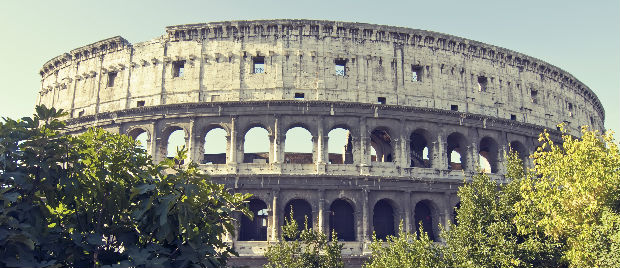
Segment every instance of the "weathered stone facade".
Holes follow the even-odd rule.
[[[165,157],[168,137],[174,130],[183,130],[192,161],[203,163],[201,167],[216,181],[228,184],[237,191],[254,193],[257,216],[267,225],[241,220],[240,225],[252,225],[253,231],[242,231],[230,239],[242,256],[235,261],[258,263],[268,241],[276,239],[288,205],[309,207],[313,227],[328,232],[332,229],[347,228],[344,254],[354,267],[363,257],[373,231],[391,233],[401,220],[407,230],[412,231],[420,220],[432,223],[433,237],[438,238],[438,223],[445,224],[453,219],[453,208],[458,202],[455,193],[464,176],[471,176],[483,156],[489,162],[492,177],[502,181],[504,153],[510,145],[524,155],[536,149],[538,133],[548,128],[557,138],[556,124],[565,122],[569,133],[579,136],[579,127],[584,124],[603,131],[604,111],[596,95],[586,86],[568,73],[543,61],[506,49],[458,37],[428,31],[355,23],[301,20],[271,20],[223,22],[166,27],[166,35],[146,42],[132,44],[118,36],[77,49],[48,61],[41,70],[42,88],[37,103],[68,110],[69,131],[77,133],[92,125],[133,136],[146,132],[148,136],[148,150],[157,161]],[[293,127],[303,127],[311,133],[314,147],[312,154],[286,156],[284,152],[285,133]],[[270,151],[252,155],[244,153],[245,133],[255,126],[267,129]],[[225,155],[206,155],[203,150],[206,134],[217,127],[226,130],[227,148]],[[331,155],[327,149],[328,133],[338,127],[350,132],[349,144],[341,155]],[[334,217],[342,212],[354,220],[347,226],[336,226]],[[451,151],[459,152],[461,164],[450,160]]]

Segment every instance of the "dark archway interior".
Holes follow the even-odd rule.
[[[432,217],[431,210],[427,204],[423,202],[420,202],[416,205],[414,214],[415,214],[414,220],[416,229],[416,232],[419,236],[420,232],[420,222],[422,225],[423,229],[427,234],[430,240],[435,241],[435,237],[433,227],[433,222]]]
[[[331,238],[332,232],[336,233],[339,241],[355,241],[355,226],[354,211],[351,205],[346,201],[339,199],[333,202],[330,207],[330,215],[329,219],[330,231],[330,236]]]
[[[395,236],[394,216],[394,212],[393,208],[387,200],[381,200],[375,204],[373,212],[373,225],[374,229],[377,239],[384,240],[390,235]]]
[[[371,161],[382,162],[393,162],[393,149],[391,143],[391,138],[388,132],[380,129],[376,129],[371,132],[371,145],[374,149],[376,153],[375,159],[371,159]]]
[[[284,218],[286,222],[291,221],[291,212],[292,214],[292,219],[296,221],[298,225],[298,230],[303,230],[307,219],[307,228],[312,230],[312,210],[311,206],[307,201],[300,199],[295,199],[290,201],[289,201],[285,207]]]
[[[253,215],[253,220],[244,215],[242,216],[239,237],[240,241],[267,241],[267,224],[268,212],[266,204],[262,201],[257,199],[253,199],[249,202],[248,206]]]
[[[449,165],[448,168],[452,170],[466,170],[467,157],[467,153],[466,142],[465,138],[462,134],[458,133],[453,133],[448,136],[447,141],[448,145],[447,146],[447,157]],[[456,152],[458,159],[453,158],[453,152]]]
[[[518,157],[523,161],[524,165],[528,157],[529,156],[525,147],[521,142],[517,141],[514,141],[510,143],[510,150],[517,152],[518,156]]]
[[[430,158],[430,152],[428,146],[428,142],[424,135],[420,133],[414,132],[410,137],[410,149],[411,163],[411,167],[416,167],[429,168],[431,167]]]
[[[486,137],[481,140],[480,144],[480,148],[479,155],[487,160],[491,170],[489,171],[492,173],[496,173],[498,168],[498,146],[496,141],[491,138],[487,137]]]

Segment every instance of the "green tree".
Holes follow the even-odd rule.
[[[330,241],[327,235],[321,232],[308,228],[307,223],[308,219],[306,218],[305,228],[300,230],[298,223],[292,217],[293,212],[291,211],[290,219],[286,219],[286,223],[282,228],[282,234],[280,240],[274,244],[269,244],[268,248],[265,254],[268,262],[264,267],[267,268],[344,268],[341,253],[343,245],[337,241],[337,235],[333,232]]]
[[[58,120],[63,112],[39,106],[35,117],[17,120],[5,119],[0,128],[0,266],[19,267],[44,267],[48,266],[83,267],[115,266],[120,267],[172,266],[177,267],[223,267],[227,259],[234,251],[220,239],[227,232],[233,232],[233,213],[249,213],[244,201],[249,195],[231,194],[224,186],[211,183],[205,175],[200,173],[196,164],[178,165],[186,156],[186,149],[180,150],[176,159],[154,164],[146,153],[137,147],[137,142],[124,135],[112,134],[99,129],[90,129],[81,135],[73,137],[62,134],[64,123]]]
[[[420,224],[420,232],[424,235],[418,235],[403,231],[402,222],[399,227],[399,236],[388,236],[386,241],[380,240],[373,236],[373,241],[370,247],[372,253],[371,257],[364,267],[369,268],[391,268],[414,267],[428,268],[445,267],[449,265],[443,257],[443,248],[440,244],[435,244],[425,233]]]
[[[547,132],[541,134],[539,140],[542,144],[533,155],[535,167],[532,173],[527,175],[521,185],[522,199],[516,205],[517,214],[516,221],[520,233],[528,235],[533,234],[542,234],[557,242],[565,243],[567,248],[563,255],[572,267],[618,267],[620,260],[618,250],[620,246],[618,237],[620,232],[620,153],[611,133],[601,134],[583,127],[581,138],[577,139],[564,133],[561,145],[554,143]]]

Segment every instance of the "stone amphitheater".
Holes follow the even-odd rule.
[[[67,110],[68,132],[79,133],[94,126],[144,139],[147,151],[158,161],[170,155],[170,136],[179,132],[189,150],[189,155],[214,181],[227,184],[235,191],[253,193],[249,206],[255,218],[239,217],[237,233],[227,238],[240,254],[231,264],[257,267],[264,263],[262,256],[269,242],[278,239],[281,226],[293,207],[295,219],[309,218],[309,227],[328,233],[335,232],[344,244],[343,252],[348,267],[359,267],[369,254],[368,245],[374,231],[379,239],[397,233],[401,221],[406,231],[415,231],[421,222],[431,238],[439,242],[440,224],[445,226],[454,219],[454,207],[458,206],[457,187],[480,168],[498,181],[503,181],[505,151],[514,149],[531,165],[526,156],[538,147],[537,135],[545,129],[558,139],[557,123],[565,123],[568,133],[578,136],[581,124],[603,131],[604,109],[592,90],[564,70],[535,58],[503,48],[454,36],[423,30],[359,23],[307,20],[256,20],[167,26],[163,36],[144,42],[133,44],[118,36],[78,48],[50,60],[41,69],[41,89],[37,103]],[[309,151],[286,150],[297,143],[309,143]],[[204,150],[216,142],[226,150],[216,153]],[[306,134],[303,139],[287,139],[293,129]],[[257,140],[265,144],[264,151],[248,150]],[[341,139],[339,148],[331,148],[330,139]],[[212,131],[223,133],[219,139],[210,139]]]

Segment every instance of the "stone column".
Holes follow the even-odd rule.
[[[367,144],[367,138],[368,140],[367,132],[366,119],[365,117],[361,117],[359,127],[360,125],[360,141],[359,139],[360,148],[359,152],[360,158],[360,174],[363,175],[368,175],[370,170],[370,154],[367,149],[368,145]]]
[[[318,226],[317,230],[323,233],[327,233],[325,215],[325,199],[324,194],[325,190],[323,189],[319,189],[318,196]],[[313,219],[308,219],[311,220]]]
[[[405,223],[404,230],[407,232],[411,233],[412,231],[412,215],[411,211],[412,206],[411,201],[411,196],[412,192],[410,191],[405,191],[405,199],[404,197],[405,204],[403,207],[405,210],[405,218],[404,225]]]
[[[159,124],[155,123],[153,124],[152,125],[151,140],[150,147],[150,152],[152,156],[153,160],[153,162],[157,163],[161,161],[162,159],[162,153],[160,150],[161,145],[162,141],[160,136],[159,138],[160,131],[159,126]]]
[[[432,161],[431,166],[436,169],[443,170],[448,169],[447,148],[447,143],[445,140],[445,135],[441,132],[437,132],[437,140],[433,144],[432,157]]]
[[[186,138],[186,142],[188,150],[187,154],[189,159],[184,160],[187,165],[191,160],[197,163],[201,163],[203,156],[199,156],[201,151],[199,147],[201,144],[199,141],[200,137],[196,135],[198,135],[197,127],[195,122],[195,118],[191,118],[189,123],[189,127],[188,132]]]
[[[236,165],[238,162],[238,157],[237,132],[236,133],[237,127],[237,123],[236,116],[231,117],[230,131],[228,141],[229,156],[227,160],[227,164],[230,165]]]
[[[326,159],[327,161],[326,154],[327,153],[326,146],[326,139],[327,139],[324,135],[324,131],[322,122],[322,118],[318,117],[317,120],[318,124],[317,125],[317,134],[316,141],[314,145],[316,149],[316,156],[317,174],[325,174],[326,170]]]
[[[362,230],[362,234],[360,239],[358,239],[362,242],[366,242],[370,240],[370,236],[371,232],[370,227],[371,226],[370,222],[371,220],[369,210],[369,206],[368,202],[369,202],[368,194],[369,190],[363,187],[362,192],[362,201],[361,199],[362,207]]]
[[[273,134],[270,140],[271,140],[272,147],[273,152],[273,156],[269,157],[272,159],[272,163],[281,164],[283,159],[283,151],[281,139],[282,134],[279,132],[281,131],[280,126],[280,121],[279,116],[276,116],[275,119]]]
[[[272,201],[271,214],[272,218],[271,235],[271,241],[277,241],[279,238],[279,231],[280,229],[278,213],[279,215],[279,204],[278,200],[280,189],[277,188],[272,190]]]

